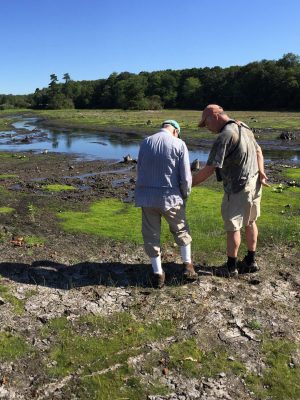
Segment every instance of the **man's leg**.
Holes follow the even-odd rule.
[[[241,237],[240,230],[236,230],[238,231],[227,231],[227,256],[233,258],[237,258],[238,254],[239,247],[241,242]]]
[[[185,209],[184,205],[179,205],[168,210],[163,212],[163,216],[166,220],[169,226],[170,231],[172,234],[177,245],[181,247],[190,245],[192,239],[189,232],[189,228],[186,220]],[[188,256],[188,251],[187,254]]]
[[[255,259],[257,243],[258,234],[258,230],[256,220],[260,215],[261,190],[261,185],[258,178],[256,176],[249,184],[249,198],[250,208],[248,213],[245,218],[245,233],[248,252],[246,256],[244,257],[241,271],[245,273],[258,272],[259,268]]]
[[[238,275],[237,263],[237,259],[239,247],[241,242],[241,235],[240,231],[243,225],[243,218],[241,210],[242,209],[241,202],[241,198],[243,195],[243,193],[231,194],[224,193],[221,209],[222,216],[224,223],[224,227],[227,234],[227,261],[226,265],[228,270],[228,276],[234,276]]]
[[[191,255],[191,244],[187,244],[187,245],[180,246],[180,250],[181,258],[183,263],[190,263],[192,262]]]
[[[151,261],[152,269],[154,274],[155,280],[154,285],[159,288],[163,287],[165,279],[165,274],[162,268],[161,262],[160,243],[161,216],[160,210],[155,208],[143,207],[142,210],[142,232],[144,243],[145,252],[149,257]]]
[[[227,231],[227,264],[228,272],[229,276],[234,276],[238,275],[237,263],[237,259],[239,247],[241,242],[241,237],[240,230],[235,230],[237,231]]]
[[[247,244],[248,252],[243,261],[243,272],[257,272],[259,269],[255,258],[256,254],[256,250],[258,234],[258,229],[255,221],[252,221],[250,224],[245,227],[246,242]]]
[[[183,273],[185,278],[190,279],[194,279],[198,277],[198,276],[194,269],[191,258],[191,243],[192,239],[189,232],[189,228],[186,220],[185,209],[185,205],[179,205],[164,212],[163,215],[168,223],[170,231],[172,234],[177,245],[180,246],[180,252],[183,264]]]
[[[258,234],[258,229],[255,221],[254,221],[245,227],[245,232],[246,240],[248,251],[256,251],[257,242]]]

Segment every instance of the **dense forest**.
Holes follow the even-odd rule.
[[[50,74],[50,82],[47,88],[37,88],[33,94],[25,95],[0,95],[0,109],[19,107],[38,109],[60,109],[67,108],[110,109],[114,108],[142,110],[149,109],[175,108],[180,109],[201,109],[209,103],[218,103],[227,109],[250,110],[300,110],[300,57],[292,53],[288,53],[278,60],[265,60],[250,63],[244,66],[233,66],[226,68],[217,67],[209,68],[197,68],[178,70],[169,70],[150,72],[141,72],[137,74],[128,72],[112,73],[108,78],[91,81],[73,81],[68,73],[64,74],[60,83],[56,74]]]

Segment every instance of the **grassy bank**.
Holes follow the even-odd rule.
[[[158,129],[162,121],[168,119],[175,119],[180,123],[183,132],[187,138],[192,138],[201,134],[201,138],[212,137],[206,129],[197,127],[201,113],[200,111],[186,110],[135,111],[111,110],[47,110],[45,111],[34,111],[39,115],[52,121],[60,125],[65,125],[75,127],[83,127],[92,129],[107,130],[105,129],[114,130],[122,129],[129,132],[139,132],[146,133],[152,132]],[[229,115],[233,118],[238,119],[243,121],[253,128],[267,128],[287,130],[300,130],[300,112],[283,112],[241,111],[228,111]]]
[[[11,125],[16,119],[15,117],[16,115],[26,113],[24,114],[30,113],[30,110],[26,109],[12,109],[10,110],[0,110],[0,133],[1,131],[3,132],[8,131],[13,129],[12,125]]]
[[[124,241],[130,241],[141,245],[142,239],[140,231],[141,219],[140,210],[129,204],[123,203],[114,199],[106,199],[92,204],[87,212],[70,211],[59,213],[58,217],[62,220],[62,226],[66,231],[87,233],[107,238]],[[193,192],[187,204],[187,215],[193,239],[193,248],[196,260],[200,257],[213,262],[221,261],[225,251],[225,237],[220,212],[220,207],[222,196],[222,190],[210,187],[196,187]],[[284,245],[300,243],[300,227],[299,202],[300,188],[283,186],[278,189],[278,185],[264,189],[262,205],[262,215],[258,223],[260,231],[260,248],[270,243],[276,243]],[[172,246],[173,241],[165,223],[163,223],[162,240]]]
[[[20,110],[14,110],[0,111],[0,130],[5,131],[11,129],[11,124],[14,120],[14,115],[21,114],[33,114],[44,118],[48,124],[55,126],[69,128],[79,128],[97,130],[101,131],[134,134],[149,134],[159,129],[162,122],[167,119],[176,119],[181,126],[185,140],[197,139],[212,139],[212,135],[204,128],[199,129],[197,126],[201,115],[201,111],[189,110],[127,111],[115,109],[111,110]],[[265,129],[264,133],[260,133],[260,139],[267,138],[268,140],[278,138],[278,133],[271,130],[292,130],[300,131],[300,112],[274,112],[252,111],[239,111],[233,110],[228,112],[230,117],[243,121],[252,128],[261,129]]]

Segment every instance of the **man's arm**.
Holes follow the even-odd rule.
[[[265,173],[264,168],[264,159],[262,151],[260,146],[258,146],[256,151],[257,157],[258,168],[259,170],[260,182],[261,182],[263,186],[265,186],[269,187],[270,185],[266,182],[268,179],[268,178]]]
[[[202,169],[197,173],[198,174],[193,175],[192,182],[192,186],[195,186],[203,182],[208,178],[214,173],[216,167],[215,166],[207,165]]]
[[[188,197],[191,191],[192,182],[192,178],[189,159],[189,155],[188,150],[185,144],[183,143],[182,151],[182,155],[180,160],[179,169],[180,176],[179,178],[180,180],[179,185],[182,196],[185,200]]]

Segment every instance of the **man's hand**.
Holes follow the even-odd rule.
[[[260,181],[262,185],[266,187],[270,187],[270,186],[267,182],[268,178],[264,172],[261,172],[259,173],[260,177]]]

